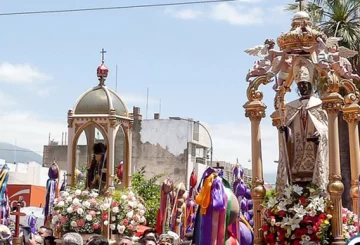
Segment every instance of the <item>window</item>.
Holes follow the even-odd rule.
[[[199,141],[199,123],[195,122],[194,121],[193,128],[193,140],[198,141]]]

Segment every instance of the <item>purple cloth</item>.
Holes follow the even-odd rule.
[[[239,224],[240,234],[241,239],[240,240],[240,244],[243,245],[252,245],[254,240],[254,236],[252,231],[242,222],[240,220]]]
[[[216,177],[213,182],[212,185],[211,193],[212,199],[212,204],[215,211],[218,211],[225,210],[226,206],[226,201],[224,197],[225,196],[225,192],[224,187],[222,183],[222,179],[220,177]]]

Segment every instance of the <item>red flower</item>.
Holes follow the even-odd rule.
[[[112,205],[112,207],[118,207],[120,205],[116,202],[113,202]]]
[[[80,227],[84,226],[85,224],[85,223],[84,219],[81,219],[77,221],[77,226]]]
[[[108,218],[108,214],[107,213],[103,213],[102,215],[102,219],[105,220],[109,219]]]
[[[327,216],[325,213],[321,213],[319,216],[319,219],[324,220],[328,217]]]
[[[303,205],[305,205],[307,202],[306,198],[302,196],[302,197],[299,198],[300,203]]]
[[[126,226],[129,224],[129,221],[126,219],[123,220],[123,225]]]
[[[343,223],[347,223],[348,221],[347,217],[345,216],[342,217]]]
[[[298,240],[293,241],[291,244],[294,245],[300,245],[300,241]]]
[[[94,223],[93,225],[93,229],[97,230],[98,228],[99,230],[100,225],[98,223]]]
[[[266,224],[264,224],[262,228],[264,232],[268,231],[269,230],[269,226]]]
[[[281,211],[280,210],[278,214],[280,215],[278,216],[285,217],[286,213],[286,212],[282,210]]]
[[[267,244],[271,243],[270,244],[275,242],[275,235],[273,233],[269,233],[265,238],[265,243]]]

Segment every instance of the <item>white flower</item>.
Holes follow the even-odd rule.
[[[142,216],[139,221],[139,223],[145,223],[146,221],[145,217],[143,216]]]
[[[137,207],[139,208],[137,209],[143,210],[144,209],[144,205],[140,203],[140,205],[139,203]]]
[[[113,213],[118,213],[119,211],[119,207],[113,207],[112,210]]]
[[[128,218],[132,218],[134,214],[134,213],[135,212],[131,211],[126,214],[126,215]]]
[[[65,198],[69,196],[69,193],[65,191],[61,193],[61,195],[64,199]]]
[[[119,233],[122,234],[123,234],[125,230],[125,226],[118,226],[117,228]]]
[[[59,221],[59,219],[57,215],[54,215],[52,219],[52,224],[56,225],[55,224]]]
[[[140,210],[139,212],[141,216],[144,216],[145,212],[145,210]]]
[[[81,203],[80,202],[78,198],[74,198],[72,202],[72,203],[77,206]]]
[[[278,205],[277,209],[279,210],[277,211],[287,211],[287,206],[286,208],[287,203],[285,201],[281,201]]]
[[[303,187],[297,186],[299,185],[294,185],[293,187],[293,191],[299,195],[301,196],[302,195]]]
[[[267,208],[271,209],[272,208],[276,205],[278,201],[277,202],[276,198],[272,197],[270,197],[267,203]]]
[[[298,204],[294,206],[293,209],[296,213],[295,216],[302,219],[306,214],[306,210],[304,209],[302,205]]]
[[[286,228],[284,227],[288,226],[288,224],[290,220],[290,219],[287,215],[285,218],[284,216],[281,222],[281,228]]]
[[[284,195],[286,199],[287,197],[287,199],[291,197],[292,191],[292,187],[290,186],[286,186],[284,190]]]
[[[90,195],[90,197],[94,198],[98,197],[98,193],[94,192],[93,191]]]
[[[68,207],[66,211],[67,211],[67,213],[71,214],[73,212],[73,208],[71,207],[72,206]]]
[[[90,203],[89,201],[85,201],[84,200],[83,205],[85,208],[89,208],[91,204]]]
[[[127,198],[127,196],[125,195],[123,195],[122,194],[121,199],[126,200]]]
[[[133,208],[134,206],[134,202],[130,201],[128,202],[128,206],[129,206]]]
[[[110,208],[110,204],[108,203],[104,203],[101,205],[101,209],[104,211],[109,209]]]
[[[72,202],[72,198],[73,197],[69,196],[66,198],[66,202]]]
[[[75,195],[78,195],[76,196],[81,195],[81,190],[77,189],[75,192]]]
[[[116,229],[116,225],[114,224],[110,224],[110,228],[111,230],[115,230]]]
[[[109,224],[107,220],[105,220],[104,223],[105,227],[106,226]]]
[[[57,205],[59,207],[64,207],[65,204],[64,201],[60,201]]]
[[[116,221],[116,217],[114,216],[112,216],[111,219],[111,221]]]
[[[72,227],[77,227],[77,225],[76,221],[72,221],[71,224]]]
[[[84,210],[82,208],[78,208],[77,211],[78,214],[81,215],[83,214]]]
[[[92,220],[92,216],[89,214],[87,215],[86,216],[86,220],[91,221]]]
[[[300,228],[300,225],[299,225],[302,219],[296,218],[292,218],[294,219],[289,219],[287,223],[287,225],[291,227],[292,230],[295,230],[296,228]]]
[[[137,223],[133,220],[131,220],[130,224],[133,225],[135,225]]]

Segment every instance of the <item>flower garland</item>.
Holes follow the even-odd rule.
[[[113,200],[111,204],[110,215],[110,229],[115,233],[122,235],[131,236],[135,235],[137,226],[146,224],[145,214],[146,210],[144,205],[136,195],[131,191],[124,191],[113,197]],[[102,218],[106,220],[104,221],[106,225],[106,222],[108,213],[104,213],[105,217]]]
[[[54,210],[52,220],[52,224],[55,228],[56,232],[63,234],[69,232],[74,232],[86,234],[99,233],[101,232],[101,215],[103,210],[110,206],[102,207],[107,204],[102,201],[102,199],[98,197],[98,193],[91,191],[83,190],[85,191],[78,190],[69,190],[61,192],[58,198],[54,200]]]
[[[268,201],[264,203],[264,224],[262,228],[264,233],[264,238],[265,244],[273,245],[274,244],[290,244],[294,245],[303,244],[328,244],[330,240],[330,223],[331,215],[325,213],[329,203],[329,199],[326,198],[319,188],[313,186],[309,186],[304,188],[298,185],[294,185],[292,186],[287,186],[282,195],[275,194],[275,196],[270,197]]]
[[[347,241],[354,236],[357,235],[358,231],[359,231],[358,216],[349,210],[345,208],[343,208],[342,211],[343,229],[343,233],[345,241]]]

